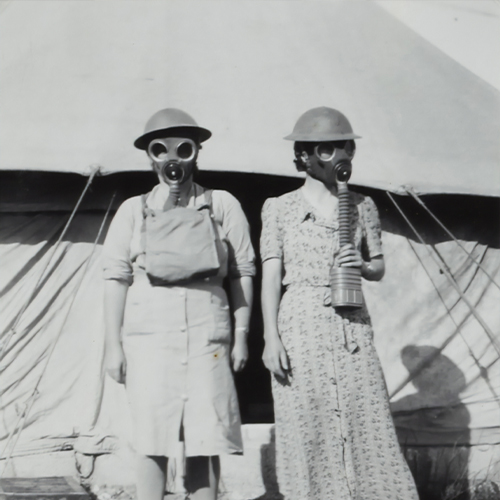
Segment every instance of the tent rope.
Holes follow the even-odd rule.
[[[116,190],[112,196],[106,212],[100,226],[89,256],[85,260],[85,264],[81,276],[72,293],[71,301],[59,331],[52,342],[49,353],[45,361],[45,364],[32,392],[25,404],[13,429],[8,436],[6,444],[2,453],[0,459],[5,458],[4,473],[7,469],[18,441],[34,402],[39,394],[38,388],[46,372],[50,360],[55,350],[56,345],[62,333],[73,307],[76,297],[85,277],[108,217],[116,195]]]
[[[425,242],[422,237],[413,225],[389,192],[387,190],[386,193],[401,215],[410,228],[427,251],[430,256],[438,266],[441,272],[443,273],[450,283],[455,289],[469,309],[472,314],[489,337],[490,341],[497,352],[500,356],[500,347],[497,343],[494,335],[492,331],[484,321],[462,291],[446,267],[439,260]]]
[[[488,369],[479,361],[470,345],[463,334],[462,327],[465,320],[463,320],[460,325],[453,316],[451,310],[447,305],[442,294],[439,289],[429,270],[424,264],[420,256],[411,242],[407,237],[407,242],[427,275],[442,303],[448,315],[454,324],[456,329],[456,333],[458,333],[468,350],[479,370],[480,376],[484,379],[490,390],[497,400],[499,397],[491,383],[488,373]],[[418,368],[403,381],[390,395],[390,399],[398,393],[423,369],[430,365],[434,358],[430,360],[426,360],[418,366]],[[443,342],[439,349],[439,353],[451,342],[455,335],[455,332]]]
[[[40,289],[40,285],[53,258],[57,250],[68,230],[86,194],[92,183],[94,178],[100,171],[100,167],[96,166],[92,170],[85,186],[72,212],[51,252],[33,289],[17,316],[5,339],[0,346],[0,362],[6,354],[7,348],[13,336],[17,334],[17,328],[25,312],[33,300]]]
[[[407,187],[406,192],[414,198],[426,211],[434,220],[455,242],[467,255],[484,273],[493,285],[495,285],[500,291],[500,286],[489,273],[482,265],[463,245],[448,229],[426,205],[421,199],[414,191],[412,187]]]

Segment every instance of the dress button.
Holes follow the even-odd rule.
[[[188,396],[184,394],[184,395],[181,396],[181,398],[183,401],[187,401],[188,400]]]
[[[187,365],[187,358],[186,360],[185,358],[181,360],[181,364],[183,365]]]
[[[183,327],[179,330],[182,332],[186,332],[186,328],[184,327]]]
[[[180,291],[179,294],[181,297],[185,296],[185,292],[184,291]]]

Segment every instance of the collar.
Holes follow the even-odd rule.
[[[316,214],[314,208],[305,197],[301,188],[297,191],[299,191],[298,210],[300,223],[303,223],[309,220],[317,225],[326,227],[331,228],[337,230],[339,226],[338,220],[334,219],[332,220],[328,220],[324,218],[320,215]]]
[[[299,215],[299,219],[301,223],[311,219],[314,223],[316,219],[312,205],[308,202],[303,193],[302,188],[298,190],[299,195],[299,199],[297,200],[297,204]]]

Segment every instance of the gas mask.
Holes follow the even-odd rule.
[[[336,186],[338,199],[338,228],[339,248],[353,243],[351,221],[350,195],[347,183],[352,173],[352,160],[355,153],[355,145],[354,140],[319,142],[314,147],[314,154],[312,158],[308,158],[307,170],[310,175],[324,183],[327,187]],[[361,269],[352,267],[341,267],[333,266],[330,273],[331,303],[333,307],[342,310],[351,310],[363,307],[364,302],[361,285]]]
[[[155,168],[164,181],[171,185],[173,184],[180,185],[187,181],[191,176],[195,167],[199,146],[192,140],[188,138],[167,137],[169,138],[163,138],[155,139],[150,142],[147,149],[148,154],[155,164]]]
[[[331,187],[340,183],[346,183],[350,178],[352,171],[352,162],[355,152],[355,144],[354,140],[345,140],[341,141],[336,141],[320,142],[315,144],[313,151],[304,151],[300,154],[302,162],[306,165],[306,170],[310,176],[324,183],[327,187]]]

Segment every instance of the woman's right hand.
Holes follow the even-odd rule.
[[[286,378],[286,372],[290,371],[290,366],[288,356],[284,347],[279,337],[276,336],[272,339],[266,339],[265,346],[262,359],[266,368],[276,375],[282,378]]]
[[[105,352],[104,367],[106,372],[112,379],[121,384],[124,384],[126,379],[126,360],[122,346],[119,343],[118,345],[106,346]]]

